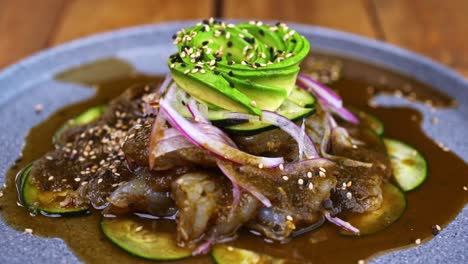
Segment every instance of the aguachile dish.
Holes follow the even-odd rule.
[[[294,260],[270,256],[244,248],[223,245],[236,239],[240,230],[246,230],[271,242],[286,243],[319,228],[327,221],[335,224],[344,236],[371,235],[384,229],[399,219],[406,209],[405,193],[419,187],[427,177],[427,165],[425,159],[417,149],[396,139],[385,138],[385,124],[375,117],[358,109],[346,109],[338,94],[306,73],[301,73],[300,64],[309,53],[310,47],[308,40],[285,24],[267,25],[257,21],[235,25],[213,20],[209,20],[178,32],[172,38],[179,51],[170,56],[167,63],[171,72],[158,88],[132,87],[106,105],[97,106],[66,122],[53,138],[55,148],[23,169],[17,176],[16,181],[20,204],[33,212],[53,217],[85,215],[102,209],[101,231],[112,242],[133,255],[152,260],[175,260],[210,253],[216,263],[283,263]],[[147,217],[174,224],[176,232],[157,232],[137,222],[136,217]]]

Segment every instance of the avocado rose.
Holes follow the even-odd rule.
[[[300,69],[299,65],[309,52],[310,46],[306,39],[283,23],[278,23],[274,25],[267,25],[260,22],[253,21],[236,25],[210,19],[191,28],[183,29],[173,36],[174,41],[179,51],[169,57],[168,62],[173,78],[177,85],[199,101],[203,102],[212,107],[238,112],[260,115],[262,110],[276,111],[288,97],[295,85],[297,75]]]

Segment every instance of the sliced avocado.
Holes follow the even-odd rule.
[[[199,101],[231,111],[261,115],[261,109],[275,111],[287,98],[294,87],[300,63],[310,51],[310,45],[305,38],[284,24],[273,26],[260,23],[252,23],[227,26],[224,22],[214,22],[209,21],[180,31],[174,36],[174,43],[178,48],[178,53],[171,55],[168,62],[176,84]]]
[[[217,78],[215,73],[208,72],[204,75],[198,74],[185,74],[178,71],[173,71],[173,78],[180,88],[184,90],[199,101],[205,102],[219,106],[225,109],[237,112],[246,113],[246,112],[258,115],[262,112],[259,108],[252,105],[252,100],[244,94],[229,86],[231,85],[223,78]]]

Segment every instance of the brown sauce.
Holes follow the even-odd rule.
[[[398,139],[408,143],[420,150],[426,158],[429,166],[429,176],[426,182],[417,190],[407,193],[407,209],[403,216],[395,223],[388,228],[374,235],[355,237],[341,236],[337,227],[327,223],[318,230],[297,237],[287,244],[268,243],[246,231],[241,231],[238,239],[232,245],[264,253],[281,258],[296,259],[302,262],[325,263],[355,263],[359,260],[375,256],[389,250],[414,245],[417,238],[427,241],[433,237],[431,227],[437,224],[444,228],[460,211],[468,200],[468,193],[461,188],[468,183],[464,177],[468,172],[466,163],[451,152],[445,151],[421,130],[421,113],[409,108],[383,108],[369,106],[368,102],[375,92],[397,92],[436,107],[452,107],[456,105],[452,99],[418,82],[385,70],[350,60],[343,60],[344,77],[332,85],[343,97],[346,104],[374,114],[385,123],[385,136]],[[125,63],[114,59],[102,61],[60,74],[57,79],[68,82],[76,82],[91,85],[96,88],[96,96],[88,100],[63,108],[51,116],[45,121],[32,128],[27,137],[22,156],[8,171],[4,193],[4,197],[0,199],[1,213],[4,221],[21,232],[30,227],[35,235],[61,238],[82,261],[89,263],[109,263],[117,261],[121,263],[151,263],[130,255],[109,242],[102,234],[99,227],[100,212],[94,210],[90,216],[74,217],[50,218],[39,215],[32,217],[26,209],[17,206],[17,195],[14,182],[15,175],[23,167],[53,148],[50,140],[57,129],[66,121],[89,107],[107,102],[128,87],[136,83],[145,83],[157,82],[158,78],[135,74],[132,68]],[[175,263],[206,263],[211,261],[208,256],[179,261]]]

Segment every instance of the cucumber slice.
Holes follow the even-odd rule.
[[[56,144],[61,145],[60,138],[63,132],[72,127],[75,126],[88,124],[97,119],[102,115],[106,108],[106,106],[103,105],[99,106],[92,107],[82,113],[74,118],[69,120],[63,125],[57,131],[53,137],[53,143]]]
[[[402,142],[392,139],[384,138],[384,143],[387,149],[387,152],[390,158],[393,170],[393,175],[395,180],[402,190],[406,191],[410,191],[421,185],[425,180],[427,176],[427,162],[420,152],[414,148]]]
[[[76,215],[80,215],[89,213],[88,204],[76,205],[73,203],[65,205],[61,205],[61,202],[73,191],[65,189],[65,190],[58,192],[39,190],[36,185],[33,184],[32,179],[33,178],[31,172],[34,164],[30,164],[19,172],[16,179],[17,189],[18,190],[20,203],[33,212],[39,212],[43,214],[51,216],[54,215],[65,215],[69,216]]]
[[[356,114],[363,125],[368,128],[374,132],[379,136],[382,136],[384,132],[384,125],[382,121],[373,115],[363,111],[355,109],[351,111]]]
[[[286,263],[286,261],[282,259],[278,259],[264,254],[260,254],[252,251],[233,247],[224,245],[218,245],[213,248],[211,255],[214,260],[217,264],[268,264],[279,264]]]
[[[228,132],[235,134],[249,135],[258,133],[275,128],[276,127],[268,123],[263,122],[256,120],[250,120],[250,121],[240,124],[232,126],[227,127],[223,128]],[[279,114],[284,116],[289,119],[294,121],[311,115],[315,112],[315,108],[304,108],[297,105],[288,100],[286,100],[280,107],[276,112]]]
[[[299,88],[296,85],[291,91],[291,92],[288,97],[288,100],[292,102],[301,107],[307,108],[311,108],[314,107],[316,100],[314,96],[306,90]]]
[[[192,256],[192,250],[187,248],[181,248],[177,246],[174,234],[162,232],[156,232],[138,223],[135,219],[117,217],[119,218],[104,218],[101,223],[101,228],[106,237],[119,247],[132,254],[145,259],[162,261],[183,259]]]
[[[347,219],[351,224],[360,230],[360,235],[366,235],[373,234],[386,228],[399,219],[406,207],[406,199],[404,193],[397,187],[390,183],[388,183],[383,186],[383,202],[380,208],[374,211],[350,216]],[[341,231],[342,234],[347,235],[356,235],[345,231]]]

